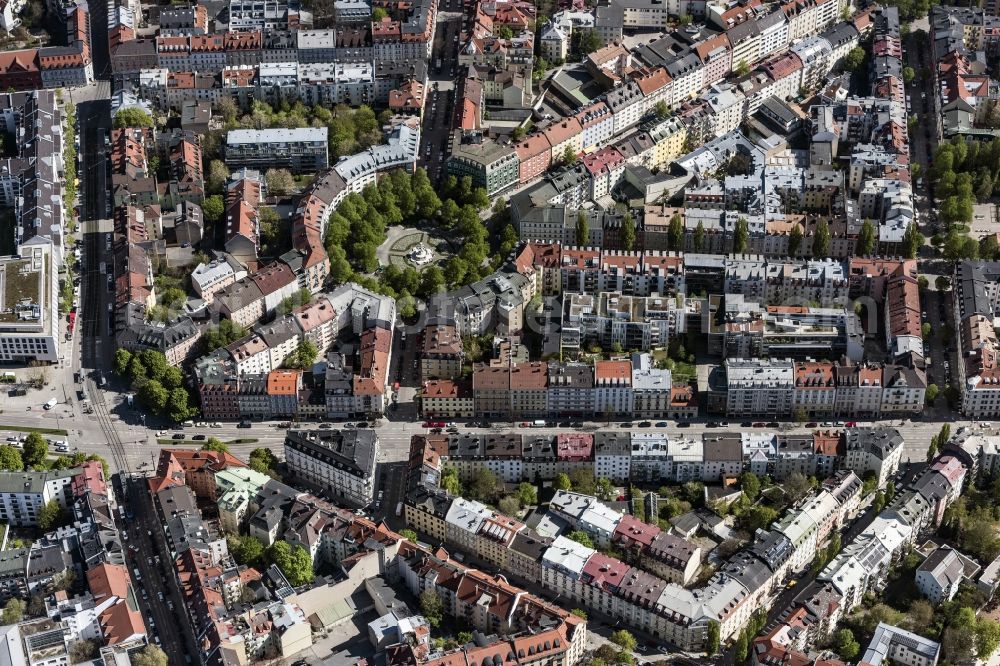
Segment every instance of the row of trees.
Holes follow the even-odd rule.
[[[129,380],[137,398],[148,408],[159,416],[178,422],[191,418],[197,413],[197,408],[191,405],[189,393],[183,384],[183,374],[179,367],[168,364],[164,354],[155,350],[143,350],[134,354],[126,349],[121,348],[116,351],[113,362],[113,369],[116,374]]]
[[[991,244],[985,241],[981,244],[967,235],[973,218],[973,207],[976,202],[987,200],[1000,190],[1000,138],[995,138],[991,143],[967,142],[960,136],[950,142],[940,144],[935,152],[934,165],[930,172],[930,176],[935,186],[935,198],[941,201],[938,212],[939,218],[944,224],[944,233],[932,239],[946,258],[952,261],[979,258],[981,249],[986,258],[993,258],[998,255],[995,239]]]

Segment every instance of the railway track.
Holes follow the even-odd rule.
[[[85,382],[95,414],[107,440],[112,456],[111,464],[119,471],[131,474],[125,447],[120,438],[102,390],[95,378],[103,375],[108,369],[105,364],[104,341],[113,343],[113,332],[104,333],[107,317],[101,301],[101,292],[106,292],[105,275],[100,271],[101,258],[104,252],[100,221],[105,212],[105,202],[101,190],[105,181],[101,170],[105,170],[104,139],[104,128],[88,126],[82,135],[84,199],[82,208],[85,252],[83,278],[81,282],[83,307],[82,320],[82,365],[87,370]],[[113,270],[113,257],[104,257],[107,270]]]

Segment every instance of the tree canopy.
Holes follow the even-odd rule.
[[[116,129],[130,128],[153,128],[153,119],[148,113],[141,109],[136,107],[128,107],[119,110],[114,117],[113,124]]]

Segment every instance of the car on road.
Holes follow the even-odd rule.
[[[753,422],[751,427],[757,428],[761,428],[766,427],[766,424],[763,422]]]
[[[198,434],[200,435],[196,435],[191,438],[195,441],[205,441],[207,438],[207,436],[202,434]]]
[[[817,422],[809,422],[805,424],[806,429],[807,428],[815,428],[819,425],[818,424]]]
[[[242,420],[237,424],[237,428],[251,428],[252,426],[251,422],[248,420]]]
[[[633,427],[633,423],[631,422],[624,422],[620,424],[621,429],[622,428],[629,428]]]
[[[173,441],[174,440],[181,440],[185,439],[185,435],[180,433],[177,433],[172,436]]]
[[[655,424],[655,427],[660,428],[664,428],[668,427],[668,423],[665,421],[660,421]]]
[[[219,422],[214,422],[209,426],[212,428],[221,428],[224,426]]]
[[[333,428],[332,424],[324,422],[319,425],[320,430],[321,429],[331,429]],[[344,427],[352,427],[351,424],[344,424]]]
[[[648,421],[643,421],[637,425],[641,428],[647,428],[652,426],[652,423]]]
[[[682,428],[687,428],[691,426],[691,423],[687,421],[680,421],[682,422],[678,422],[677,427]]]

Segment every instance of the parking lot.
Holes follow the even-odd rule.
[[[970,231],[970,235],[974,238],[978,239],[990,234],[1000,233],[1000,216],[998,216],[997,206],[992,203],[985,203],[981,204],[974,204],[973,209],[973,218]]]

